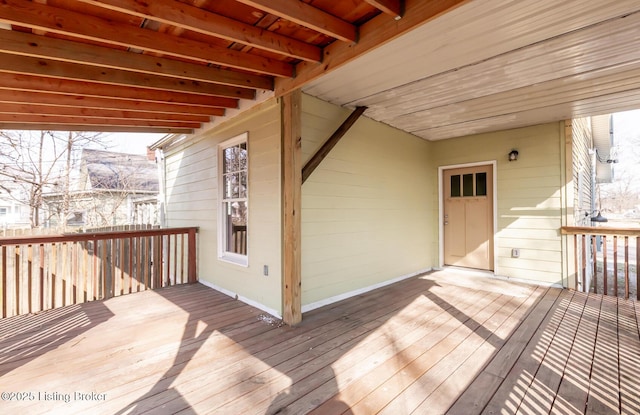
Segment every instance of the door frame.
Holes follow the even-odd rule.
[[[497,240],[497,160],[484,161],[469,163],[438,166],[438,221],[439,243],[439,261],[438,263],[440,268],[444,267],[444,195],[443,176],[445,170],[478,166],[491,165],[493,182],[493,204],[492,208],[493,230],[492,234],[493,254],[494,275],[499,275],[497,256],[497,248],[496,244]]]

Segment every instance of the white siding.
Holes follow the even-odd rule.
[[[434,191],[433,173],[428,164],[430,143],[362,116],[354,125],[302,187],[302,304],[306,305],[377,284],[432,267],[434,263],[433,221],[434,211],[430,200]],[[350,111],[304,95],[303,99],[302,150],[305,163],[348,115]]]
[[[201,281],[215,285],[278,314],[282,312],[281,295],[281,257],[280,158],[280,143],[281,137],[279,104],[273,99],[220,126],[168,151],[166,156],[167,196],[167,217],[169,226],[199,226],[198,274]],[[218,184],[217,153],[218,144],[248,131],[249,171],[248,268],[218,260]],[[263,265],[269,266],[269,276],[263,276]]]
[[[496,245],[497,261],[495,265],[497,275],[527,280],[558,284],[562,284],[562,249],[559,231],[562,212],[561,187],[561,173],[563,166],[561,151],[561,130],[565,123],[553,123],[531,127],[483,134],[433,142],[433,167],[497,160],[497,222]],[[509,162],[507,156],[512,149],[520,151],[518,161]],[[511,248],[520,248],[520,258],[511,258]],[[432,236],[437,240],[438,236],[435,232]]]
[[[575,226],[590,226],[590,219],[584,214],[591,212],[592,190],[592,156],[589,151],[592,147],[592,131],[590,118],[571,119],[572,151],[572,172],[574,195],[573,205],[574,211],[574,220]]]

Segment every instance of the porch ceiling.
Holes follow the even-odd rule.
[[[300,87],[309,94],[340,105],[369,107],[365,115],[430,140],[516,127],[581,116],[640,108],[640,1],[603,2],[596,0],[517,0],[353,0],[345,3],[326,0],[155,0],[151,3],[132,0],[3,0],[0,5],[0,117],[1,129],[31,129],[189,133],[257,96],[272,93],[279,96]]]
[[[471,134],[519,127],[564,119],[640,108],[640,2],[633,0],[606,2],[595,0],[525,0],[519,1],[487,0],[466,2],[461,6],[325,76],[306,85],[303,90],[309,94],[339,105],[368,107],[365,115],[430,141]]]

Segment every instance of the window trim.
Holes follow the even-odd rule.
[[[218,259],[222,261],[245,267],[248,267],[249,261],[249,243],[248,238],[249,232],[247,232],[247,251],[246,255],[226,251],[227,226],[224,215],[224,194],[223,153],[225,149],[242,143],[246,143],[247,159],[247,193],[245,199],[247,206],[247,230],[250,229],[249,216],[250,165],[248,132],[244,132],[218,144],[217,149],[217,170],[218,174],[217,178],[218,192],[217,208],[218,212]]]

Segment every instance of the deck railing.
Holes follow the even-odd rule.
[[[0,238],[0,313],[2,317],[38,312],[43,310],[117,296],[140,291],[196,281],[196,227],[121,231]]]
[[[562,235],[573,235],[573,243],[575,275],[575,287],[582,287],[582,291],[587,291],[626,298],[633,297],[640,301],[640,277],[638,273],[638,258],[640,258],[640,229],[626,228],[579,227],[561,227]]]

